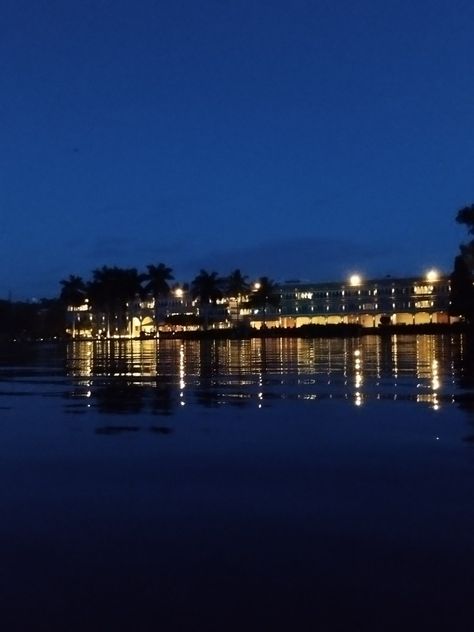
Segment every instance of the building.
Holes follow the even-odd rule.
[[[281,285],[280,324],[284,327],[296,327],[306,324],[359,324],[365,327],[375,327],[381,324],[408,325],[434,323],[450,323],[449,308],[450,287],[449,278],[431,271],[424,277],[415,277],[399,278],[385,277],[381,279],[365,280],[355,274],[346,283],[312,283],[288,282]]]
[[[280,305],[253,308],[248,296],[219,300],[214,303],[201,304],[181,288],[175,288],[168,296],[157,299],[139,297],[127,304],[126,312],[118,320],[116,316],[107,318],[105,314],[94,313],[87,301],[81,306],[68,308],[69,317],[67,331],[73,338],[117,337],[136,338],[157,336],[159,331],[173,331],[194,330],[204,328],[225,328],[247,325],[257,329],[263,326],[293,328],[309,324],[325,325],[338,324],[358,324],[364,327],[377,327],[382,324],[409,325],[436,323],[449,324],[451,320],[449,315],[450,295],[450,278],[431,271],[425,277],[386,278],[366,280],[355,274],[346,282],[333,282],[315,283],[295,281],[280,284]]]

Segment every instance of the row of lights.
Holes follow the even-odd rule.
[[[427,282],[435,282],[439,280],[440,276],[439,271],[432,269],[427,272],[425,277]],[[352,286],[360,286],[362,283],[362,277],[358,274],[352,274],[349,279],[349,284]]]
[[[182,298],[184,295],[184,291],[183,289],[178,287],[174,290],[174,294],[176,298]],[[260,289],[261,285],[261,283],[259,282],[255,282],[253,285],[253,290],[256,291]]]
[[[430,269],[426,274],[426,280],[429,282],[435,282],[439,280],[439,272],[434,269]],[[352,274],[349,279],[350,286],[356,287],[361,285],[363,281],[362,277],[358,274]],[[174,291],[175,297],[181,299],[184,295],[184,290],[181,288],[176,288]],[[255,282],[253,286],[254,291],[257,291],[261,286],[260,282]]]

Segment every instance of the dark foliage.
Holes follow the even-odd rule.
[[[249,289],[248,276],[241,273],[240,269],[235,269],[229,276],[224,279],[224,292],[225,296],[234,298],[238,298],[242,295],[247,293]]]
[[[264,276],[257,281],[257,289],[253,292],[251,294],[249,298],[249,303],[251,307],[261,310],[263,315],[263,325],[265,325],[265,321],[269,308],[276,309],[280,303],[280,295],[278,286],[271,280],[268,277]]]
[[[214,303],[222,297],[222,289],[223,281],[219,277],[217,272],[208,272],[205,270],[201,269],[199,274],[194,279],[191,284],[192,297],[200,299],[198,300],[203,304],[208,303]]]
[[[461,316],[470,323],[474,322],[474,288],[473,284],[474,276],[474,239],[468,243],[460,245],[460,254],[456,256],[454,263],[454,269],[451,275],[451,282],[450,313],[454,316]],[[457,222],[466,226],[469,234],[474,234],[474,205],[470,205],[459,210],[456,217]]]
[[[0,324],[1,338],[8,340],[30,340],[60,338],[64,333],[65,325],[64,309],[62,303],[57,299],[44,299],[37,302],[12,302],[0,299]]]
[[[456,216],[456,220],[458,223],[466,225],[468,230],[469,234],[474,234],[474,203],[473,205],[467,206],[459,210]]]
[[[454,269],[451,275],[451,279],[450,314],[456,316],[461,315],[465,317],[469,322],[473,322],[474,316],[474,290],[472,274],[472,269],[467,262],[466,257],[461,254],[455,258]]]
[[[86,284],[80,276],[71,275],[66,279],[59,282],[62,287],[60,294],[60,300],[67,306],[72,306],[77,307],[83,304],[87,296]]]
[[[171,290],[168,282],[174,279],[171,268],[160,262],[157,266],[153,265],[147,265],[147,272],[144,276],[147,282],[145,286],[145,291],[151,294],[156,298],[162,296],[167,296]]]

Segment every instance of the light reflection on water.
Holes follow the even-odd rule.
[[[436,409],[457,401],[465,372],[463,340],[458,336],[417,335],[384,337],[368,336],[358,339],[262,339],[221,341],[125,341],[118,344],[82,342],[74,342],[67,347],[66,372],[73,382],[74,396],[88,398],[88,406],[98,404],[101,410],[108,395],[115,398],[114,411],[118,413],[120,400],[124,403],[123,413],[128,411],[130,402],[125,394],[133,394],[135,405],[148,403],[155,412],[171,413],[179,406],[193,405],[218,406],[226,405],[249,406],[275,405],[281,399],[319,400],[324,399],[347,400],[348,404],[360,407],[372,400],[412,401]]]
[[[175,340],[92,344],[88,342],[0,350],[0,497],[3,509],[0,524],[2,630],[108,630],[226,630],[307,629],[310,620],[314,629],[327,631],[408,629],[425,630],[464,630],[463,621],[472,622],[473,548],[474,512],[472,500],[474,473],[472,421],[458,410],[473,411],[474,363],[462,337],[420,335],[323,340],[273,339],[266,340],[186,342]]]

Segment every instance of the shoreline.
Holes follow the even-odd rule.
[[[212,329],[204,331],[159,332],[159,337],[150,337],[146,336],[134,338],[127,337],[115,338],[46,338],[40,339],[24,338],[10,339],[6,337],[0,337],[0,345],[28,343],[34,344],[49,343],[94,342],[114,342],[119,343],[133,341],[188,340],[238,340],[261,339],[290,338],[314,339],[337,338],[358,338],[370,335],[389,337],[393,335],[406,335],[463,334],[470,333],[471,327],[466,323],[448,324],[387,325],[367,328],[357,324],[313,325],[303,325],[297,328],[276,328],[254,329],[250,328],[220,329]]]
[[[271,338],[354,338],[369,335],[388,336],[397,335],[467,333],[470,327],[464,323],[456,323],[454,324],[429,324],[407,325],[387,325],[369,328],[356,324],[318,325],[303,325],[297,328],[270,328],[263,330],[228,330],[224,329],[218,330],[183,332],[160,332],[159,339],[208,340],[242,340],[254,338],[266,339]]]

